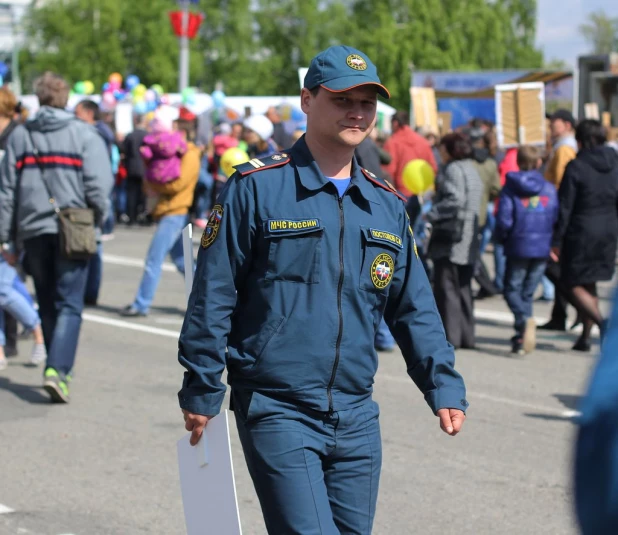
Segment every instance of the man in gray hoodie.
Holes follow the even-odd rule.
[[[76,119],[74,115],[65,110],[70,90],[66,81],[54,73],[46,73],[35,82],[35,91],[41,106],[35,118],[24,126],[18,126],[8,140],[5,157],[0,168],[0,242],[5,257],[10,263],[16,260],[16,246],[25,250],[28,268],[35,286],[48,357],[44,377],[44,387],[54,402],[69,402],[69,385],[78,343],[87,277],[87,260],[68,260],[61,252],[58,239],[59,223],[53,204],[61,208],[93,208],[98,225],[107,210],[113,179],[110,162],[102,139],[94,128]]]

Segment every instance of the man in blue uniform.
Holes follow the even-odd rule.
[[[319,54],[310,65],[301,95],[302,109],[307,115],[307,134],[288,152],[238,166],[216,204],[202,237],[195,280],[179,342],[179,361],[187,370],[179,398],[193,445],[198,441],[209,418],[220,412],[226,388],[220,379],[226,365],[238,430],[247,462],[270,534],[370,534],[374,517],[381,463],[381,446],[377,405],[371,398],[377,362],[373,338],[383,315],[401,348],[409,373],[447,434],[456,435],[463,423],[467,404],[463,380],[454,368],[454,349],[448,344],[423,266],[418,257],[404,202],[389,184],[357,166],[353,152],[375,126],[377,96],[390,97],[370,60],[361,51],[338,45]]]

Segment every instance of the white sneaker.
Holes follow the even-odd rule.
[[[30,363],[35,366],[39,366],[45,362],[47,358],[46,349],[44,344],[34,344],[31,355]]]
[[[8,363],[6,357],[2,357],[1,359],[0,357],[0,371],[4,370],[8,367]]]

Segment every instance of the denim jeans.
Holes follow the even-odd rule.
[[[164,216],[159,222],[148,251],[142,278],[133,306],[142,313],[147,313],[154,298],[160,278],[162,265],[168,252],[180,273],[184,274],[184,266],[182,240],[182,231],[189,221],[189,215],[178,215]]]
[[[395,341],[384,319],[382,319],[379,326],[375,336],[374,344],[375,348],[379,350],[390,349],[394,347]]]
[[[544,275],[541,281],[543,292],[543,298],[548,301],[553,301],[555,298],[555,287],[553,283]]]
[[[126,180],[125,180],[114,186],[113,193],[115,201],[114,207],[117,214],[127,214],[127,195]]]
[[[88,262],[88,273],[85,294],[85,303],[96,303],[98,300],[99,293],[102,280],[103,262],[103,244],[99,242],[97,245],[97,253],[90,258]]]
[[[207,219],[207,213],[211,208],[213,196],[213,189],[215,185],[215,181],[212,175],[207,170],[207,160],[205,157],[206,163],[202,163],[202,166],[200,170],[199,180],[196,186],[194,203],[195,217],[198,219]]]
[[[480,252],[481,258],[484,253],[488,245],[492,238],[495,226],[494,207],[494,203],[489,203],[487,209],[487,217],[486,222],[481,232]]]
[[[102,233],[106,235],[113,233],[115,224],[115,214],[114,209],[115,205],[113,191],[111,196],[110,196],[108,208],[109,208],[108,212],[103,222],[102,227]]]
[[[82,320],[85,287],[87,279],[87,260],[68,260],[61,253],[57,234],[44,234],[28,240],[24,242],[29,270],[34,282],[39,308],[39,313],[47,351],[47,368],[52,368],[64,374],[70,373],[74,365]]]
[[[507,259],[507,264],[505,278],[504,298],[515,317],[515,330],[518,337],[522,336],[524,331],[526,320],[532,316],[533,298],[534,293],[544,274],[547,263],[545,259],[536,259],[514,258],[512,257]]]
[[[0,258],[0,346],[6,346],[6,339],[4,331],[5,325],[4,310],[12,316],[28,330],[31,330],[41,323],[37,312],[34,308],[31,299],[29,300],[22,294],[21,289],[15,282],[17,280],[23,285],[15,269]]]
[[[494,255],[495,273],[495,277],[494,284],[499,293],[503,292],[505,283],[506,259],[504,252],[504,247],[502,244],[494,243]]]

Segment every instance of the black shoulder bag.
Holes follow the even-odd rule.
[[[435,242],[456,244],[462,241],[465,222],[465,215],[467,211],[468,203],[468,180],[464,171],[464,184],[466,200],[463,210],[463,217],[458,213],[452,218],[440,221],[436,223],[432,230],[430,239]]]
[[[32,132],[28,130],[30,141],[32,145],[35,159],[40,171],[42,181],[48,193],[49,201],[58,217],[59,225],[59,241],[61,253],[69,260],[86,260],[96,253],[97,249],[95,223],[94,210],[87,208],[59,208],[44,175],[44,168],[40,160],[39,152],[33,139]]]

